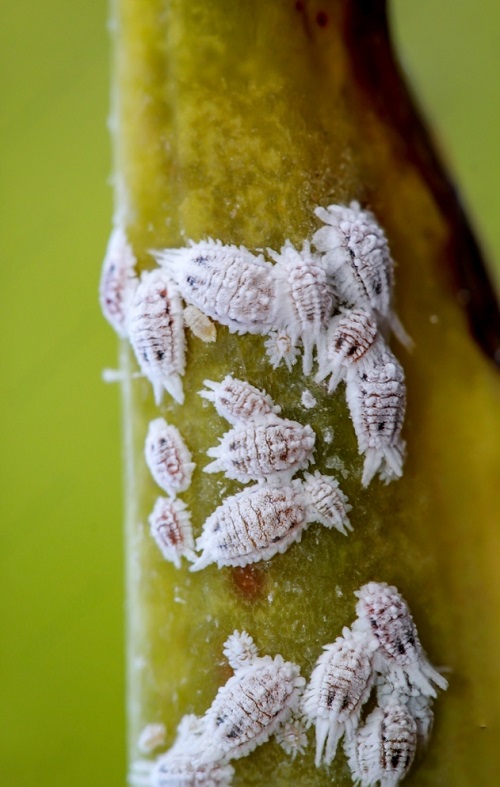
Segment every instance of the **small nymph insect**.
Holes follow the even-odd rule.
[[[324,260],[330,274],[334,277],[336,290],[339,300],[347,306],[364,308],[374,312],[380,319],[383,327],[387,323],[402,343],[408,346],[412,343],[392,309],[392,295],[394,279],[394,265],[390,252],[386,235],[371,211],[361,209],[360,204],[354,201],[349,206],[335,205],[316,208],[315,213],[326,225],[315,232],[313,242],[317,249],[324,253]]]
[[[267,338],[264,343],[268,359],[273,368],[277,368],[283,360],[289,371],[291,371],[292,367],[296,362],[299,352],[295,346],[289,334],[285,331],[274,330],[269,332]]]
[[[234,425],[264,420],[269,416],[277,415],[281,411],[280,407],[275,405],[270,396],[264,391],[258,389],[245,381],[234,378],[229,374],[219,383],[208,380],[203,381],[207,390],[200,391],[200,395],[213,403],[219,415]]]
[[[378,652],[390,674],[390,680],[403,686],[409,684],[416,687],[424,696],[436,697],[436,692],[432,683],[444,690],[448,687],[447,681],[429,662],[419,640],[418,633],[408,605],[396,588],[385,583],[370,582],[359,589],[355,594],[359,600],[356,607],[358,618],[352,628],[362,634],[373,637],[378,645]]]
[[[203,751],[200,761],[226,761],[246,756],[259,745],[265,742],[289,720],[298,707],[305,680],[300,675],[300,668],[294,663],[285,661],[280,655],[259,657],[254,648],[253,640],[244,632],[235,631],[225,644],[225,653],[235,673],[219,690],[212,704],[203,718],[204,729],[199,743]],[[242,651],[246,652],[242,662]]]
[[[145,725],[140,735],[137,744],[138,749],[143,753],[148,754],[152,752],[156,749],[165,744],[166,729],[164,724],[160,723]]]
[[[356,364],[346,367],[346,397],[358,443],[359,452],[365,455],[362,484],[367,487],[377,471],[386,483],[401,476],[405,449],[405,442],[400,438],[406,407],[406,389],[403,369],[395,357],[379,336],[377,341]]]
[[[304,693],[302,705],[306,719],[316,725],[316,754],[315,765],[319,766],[323,757],[327,765],[331,763],[335,755],[339,739],[345,734],[348,739],[352,736],[358,725],[362,707],[369,697],[374,678],[373,663],[376,644],[362,636],[357,636],[345,627],[342,637],[338,637],[335,642],[324,647],[324,652],[318,660]]]
[[[200,758],[203,752],[200,742],[204,725],[203,720],[191,714],[183,717],[178,727],[176,740],[171,748],[166,752],[158,757],[154,763],[144,763],[142,770],[144,774],[130,781],[136,787],[192,787],[230,787],[235,770],[230,765],[215,761],[200,762]]]
[[[259,334],[265,333],[273,328],[275,322],[276,294],[273,266],[261,256],[254,255],[244,247],[223,244],[209,239],[198,243],[191,241],[187,248],[162,250],[155,253],[157,261],[177,284],[184,299],[187,303],[195,306],[207,316],[228,327],[231,332]]]
[[[297,251],[288,241],[278,254],[269,249],[269,254],[275,261],[274,271],[280,303],[276,318],[279,329],[283,330],[290,338],[294,347],[301,340],[303,347],[303,373],[309,375],[312,369],[313,352],[326,328],[333,309],[335,299],[332,281],[320,256],[311,252],[309,243],[305,241],[301,252]]]
[[[179,499],[175,499],[159,497],[156,502],[149,519],[151,534],[165,559],[173,563],[179,569],[181,565],[181,556],[185,556],[191,562],[197,558],[194,550],[194,541],[192,532],[190,514],[184,502]]]
[[[378,333],[376,322],[370,313],[362,309],[345,310],[339,315],[331,320],[325,342],[325,349],[316,380],[320,381],[330,374],[328,390],[334,392],[340,380],[345,378],[346,370],[360,361],[375,343]]]
[[[383,708],[375,708],[368,717],[365,724],[357,730],[353,737],[346,741],[345,749],[354,782],[360,782],[360,787],[372,787],[380,782],[381,787],[396,787],[409,771],[414,759],[417,743],[416,724],[406,707],[398,704],[390,704]]]
[[[185,324],[197,338],[200,338],[203,342],[208,343],[215,342],[217,338],[217,333],[215,324],[195,306],[189,305],[183,311],[184,320]]]
[[[210,473],[225,472],[227,477],[245,483],[251,480],[280,480],[290,479],[295,472],[306,467],[311,460],[315,442],[315,434],[310,426],[273,416],[266,421],[241,425],[232,429],[221,438],[219,446],[211,448],[207,451],[208,456],[214,457],[215,461],[205,467],[204,471]]]
[[[161,417],[150,422],[145,444],[145,459],[151,473],[157,484],[166,492],[172,496],[184,491],[190,486],[192,474],[196,465],[192,461],[191,454],[177,428],[167,422]]]
[[[99,289],[99,298],[102,311],[105,317],[119,335],[123,338],[127,338],[127,311],[130,300],[138,284],[138,280],[135,271],[136,260],[131,247],[121,226],[116,226],[112,232],[107,247],[103,263]]]
[[[185,370],[185,339],[182,304],[176,288],[162,269],[156,269],[152,271],[143,272],[140,283],[131,301],[128,311],[127,327],[129,338],[142,371],[152,384],[156,403],[160,405],[164,389],[181,405],[184,399],[181,377]]]
[[[333,527],[346,535],[346,528],[351,529],[347,514],[350,507],[336,480],[328,476],[306,474],[305,481],[296,480],[288,484],[276,484],[254,485],[226,499],[205,522],[202,535],[198,538],[196,544],[197,550],[203,550],[202,554],[191,567],[191,571],[198,571],[214,561],[219,566],[242,566],[262,560],[268,560],[276,554],[285,552],[293,542],[300,541],[304,531],[310,523],[318,521],[329,528]]]

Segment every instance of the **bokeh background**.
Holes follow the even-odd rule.
[[[118,387],[101,383],[101,368],[116,365],[117,342],[98,310],[96,289],[112,211],[110,186],[111,154],[107,129],[110,59],[106,0],[19,0],[2,4],[0,12],[1,69],[0,151],[1,347],[0,410],[2,418],[0,480],[0,784],[10,787],[121,787],[125,775],[124,628],[120,408]],[[500,4],[494,0],[393,0],[394,31],[401,57],[452,168],[498,276],[500,256],[499,198],[496,191],[500,161]]]

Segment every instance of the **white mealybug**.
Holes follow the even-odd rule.
[[[335,755],[339,739],[345,734],[350,738],[357,727],[363,704],[367,701],[373,682],[373,662],[376,645],[368,639],[354,635],[349,629],[345,628],[342,637],[338,637],[335,642],[324,647],[324,652],[318,660],[304,694],[302,705],[305,716],[309,723],[314,723],[316,727],[316,766],[320,765],[324,753],[324,760],[327,765],[331,763]]]
[[[330,274],[334,277],[336,292],[341,302],[348,306],[367,308],[379,315],[383,322],[387,323],[402,343],[408,346],[412,344],[391,306],[394,277],[394,266],[385,233],[371,211],[361,209],[360,204],[354,201],[349,206],[335,205],[316,208],[315,213],[326,225],[316,231],[312,240],[317,249],[324,253],[324,260]]]
[[[359,362],[346,369],[346,397],[358,443],[359,452],[365,455],[362,484],[367,487],[377,471],[386,483],[401,476],[405,449],[405,442],[400,438],[406,407],[406,389],[403,369],[395,357],[380,337]]]
[[[145,726],[140,735],[137,744],[139,751],[148,754],[152,752],[156,749],[165,744],[166,731],[164,723],[153,723]]]
[[[359,361],[373,345],[377,338],[378,332],[376,322],[370,313],[362,309],[343,310],[343,313],[332,319],[325,339],[325,348],[316,381],[320,381],[330,374],[328,389],[331,393],[335,390],[338,384],[345,376],[346,369]]]
[[[166,269],[170,277],[176,282],[185,301],[197,307],[206,315],[229,328],[230,332],[262,334],[273,328],[275,322],[276,292],[272,264],[265,261],[262,255],[254,255],[244,247],[223,244],[212,239],[196,243],[192,241],[187,248],[162,250],[154,253],[158,263]]]
[[[225,434],[217,447],[210,448],[207,452],[208,456],[214,457],[215,461],[206,466],[204,470],[209,473],[224,472],[227,477],[245,483],[252,480],[290,479],[295,472],[306,467],[311,460],[315,442],[315,434],[311,427],[297,422],[279,418],[275,416],[265,421],[235,427]]]
[[[428,742],[432,729],[434,718],[432,707],[433,699],[421,693],[420,689],[410,682],[406,674],[402,676],[382,666],[383,673],[378,676],[377,687],[377,702],[380,707],[396,703],[405,706],[414,720],[416,725],[418,743],[425,746]]]
[[[293,759],[298,755],[303,754],[307,748],[308,742],[306,730],[306,726],[303,720],[292,717],[279,728],[275,735],[275,740],[289,756]]]
[[[156,403],[160,405],[164,389],[181,405],[184,400],[181,377],[185,370],[185,338],[182,306],[179,294],[175,286],[163,270],[156,269],[152,271],[143,272],[139,285],[131,301],[128,313],[127,327],[129,338],[142,371],[152,384]]]
[[[244,757],[259,745],[265,742],[284,724],[290,719],[297,708],[305,681],[300,675],[300,666],[286,661],[279,655],[274,657],[253,655],[241,665],[240,648],[234,645],[239,637],[245,638],[244,648],[248,652],[250,636],[235,631],[226,644],[226,652],[236,672],[219,691],[203,719],[204,729],[200,742],[203,750],[201,761],[222,761]],[[232,652],[236,648],[236,658],[232,660]]]
[[[215,342],[217,338],[217,333],[215,324],[195,306],[189,305],[184,309],[183,313],[185,325],[189,328],[196,337],[207,343]]]
[[[353,737],[346,742],[345,748],[354,781],[359,782],[361,787],[372,787],[379,782],[382,787],[396,787],[407,774],[412,764],[416,752],[417,740],[416,724],[406,707],[398,704],[390,704],[383,708],[375,708],[368,717],[365,724],[357,730]]]
[[[318,344],[327,326],[335,301],[332,281],[320,256],[311,252],[309,243],[305,241],[301,252],[297,251],[290,242],[286,242],[279,254],[269,249],[269,254],[276,262],[274,269],[280,306],[276,319],[279,326],[290,338],[294,346],[301,340],[303,347],[303,372],[308,375],[312,369],[314,347]]]
[[[192,461],[191,454],[177,428],[167,422],[161,417],[150,422],[145,444],[145,458],[149,469],[156,483],[166,492],[172,496],[184,491],[190,486],[193,471],[196,465]]]
[[[128,305],[138,282],[135,271],[136,259],[122,227],[118,226],[111,233],[104,258],[99,288],[99,299],[102,311],[105,317],[118,334],[125,339],[128,335],[126,322]]]
[[[179,499],[175,499],[159,497],[156,502],[149,519],[151,533],[164,558],[180,568],[182,555],[190,561],[195,560],[194,541],[192,532],[190,514],[184,502]]]
[[[191,571],[198,571],[214,561],[219,566],[242,566],[262,560],[268,560],[276,554],[285,552],[293,542],[300,541],[304,531],[310,523],[317,521],[330,528],[334,527],[345,535],[347,528],[351,528],[347,515],[350,505],[333,477],[306,474],[305,482],[297,480],[287,484],[275,484],[255,485],[227,498],[204,523],[202,535],[197,539],[196,548],[203,553],[191,567]]]
[[[194,715],[190,714],[183,717],[178,727],[176,740],[171,748],[157,759],[155,763],[151,764],[147,787],[227,787],[231,785],[234,772],[233,767],[215,760],[200,761],[203,753],[202,735],[204,728],[204,720]]]
[[[318,470],[313,475],[305,472],[303,486],[307,507],[308,522],[318,522],[328,528],[334,527],[345,535],[347,530],[353,530],[347,515],[351,508],[347,498],[340,488],[336,479],[332,476],[321,475]]]
[[[403,687],[407,684],[417,687],[423,695],[435,697],[436,693],[432,683],[444,690],[448,687],[447,681],[429,662],[419,640],[418,634],[408,605],[396,588],[385,583],[370,582],[359,589],[355,594],[359,600],[356,607],[358,617],[352,628],[373,638],[377,642],[380,656],[390,674],[390,679],[393,684],[400,683]]]
[[[213,403],[219,415],[232,424],[245,423],[261,420],[279,413],[281,408],[275,405],[270,396],[264,391],[258,389],[246,381],[240,380],[228,375],[219,383],[208,380],[203,381],[208,390],[201,391],[200,395]]]
[[[267,357],[273,368],[277,368],[283,360],[289,371],[291,371],[292,367],[296,362],[299,352],[293,343],[289,334],[285,331],[281,331],[273,330],[268,333],[268,336],[264,343],[266,350]]]

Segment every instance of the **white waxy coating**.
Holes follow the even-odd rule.
[[[311,460],[315,442],[315,434],[311,427],[297,422],[279,418],[276,416],[265,422],[234,427],[221,438],[219,446],[209,449],[206,454],[217,459],[204,468],[207,473],[224,472],[227,477],[245,483],[252,480],[290,479],[295,472],[306,467]]]
[[[406,683],[405,677],[411,686],[415,686],[423,695],[435,697],[436,693],[432,683],[445,691],[448,682],[430,664],[420,643],[417,630],[407,603],[395,587],[384,583],[370,582],[359,589],[355,594],[359,600],[356,607],[358,618],[353,626],[356,631],[372,637],[377,642],[380,656],[384,659],[387,669],[395,675],[391,678],[394,682]]]
[[[359,452],[366,455],[362,479],[363,486],[368,486],[377,471],[386,482],[401,476],[405,449],[405,442],[400,438],[406,407],[406,389],[403,369],[395,357],[379,336],[377,341],[358,363],[347,368],[346,377],[346,397],[358,443]]]
[[[350,528],[347,512],[350,508],[345,497],[332,477],[316,475],[306,475],[306,483],[299,480],[286,484],[269,484],[253,486],[227,498],[204,523],[202,535],[197,539],[196,546],[198,551],[202,550],[202,554],[191,567],[191,571],[198,571],[214,561],[219,566],[242,566],[262,560],[268,560],[278,553],[284,553],[292,543],[300,541],[304,530],[313,522],[318,521],[327,527],[334,527],[344,534],[346,527]]]
[[[180,568],[182,555],[190,561],[195,560],[194,541],[192,532],[190,514],[184,502],[179,499],[175,499],[159,497],[156,502],[149,519],[151,534],[165,559],[174,563],[175,567]]]
[[[393,270],[394,266],[385,234],[371,211],[362,210],[358,202],[351,202],[349,207],[341,205],[331,205],[326,208],[319,207],[315,209],[316,214],[326,225],[314,233],[313,242],[317,249],[324,253],[326,266],[335,278],[336,290],[341,301],[350,306],[361,306],[377,312],[386,317],[390,314],[393,283]]]
[[[335,287],[339,300],[347,306],[360,307],[374,311],[380,319],[383,327],[390,327],[400,342],[410,349],[413,343],[392,308],[392,300],[394,277],[394,265],[385,234],[372,212],[361,209],[360,204],[354,201],[349,206],[335,205],[316,208],[315,213],[326,224],[313,235],[313,243],[319,251],[324,252],[324,260],[329,272],[335,278]]]
[[[303,696],[302,706],[307,719],[316,725],[316,766],[320,765],[324,753],[324,762],[329,765],[335,756],[338,742],[344,733],[348,736],[352,735],[358,724],[362,706],[368,699],[373,681],[373,662],[375,645],[364,637],[355,636],[347,627],[341,636],[335,642],[324,647],[324,653],[319,657]]]
[[[300,668],[294,663],[286,661],[278,654],[274,659],[269,656],[256,657],[249,663],[236,669],[234,674],[218,692],[211,706],[204,716],[204,730],[201,741],[204,752],[201,761],[220,761],[234,759],[246,756],[257,746],[265,742],[290,718],[298,706],[305,681],[300,675]],[[238,632],[232,635],[233,640]]]
[[[99,300],[103,314],[119,336],[126,338],[128,334],[126,321],[128,305],[138,282],[135,272],[136,260],[123,228],[119,226],[114,228],[110,236],[103,263],[99,289]]]
[[[330,374],[328,390],[332,393],[336,388],[340,380],[344,378],[346,369],[358,362],[373,345],[378,335],[377,325],[370,313],[362,309],[346,310],[340,315],[332,319],[327,334],[325,342],[325,351],[319,363],[320,369],[316,378],[318,382]]]
[[[258,649],[252,637],[245,631],[240,632],[235,630],[228,638],[224,644],[223,652],[230,666],[235,670],[248,666],[253,663],[258,659]]]
[[[347,497],[340,488],[337,480],[332,476],[321,475],[318,470],[313,474],[305,473],[303,487],[305,497],[307,504],[307,522],[318,522],[328,528],[335,528],[345,536],[347,530],[353,530],[347,515],[352,508],[348,501]]]
[[[181,721],[178,727],[176,740],[170,750],[159,757],[153,765],[148,782],[148,787],[226,787],[231,786],[234,769],[229,765],[216,760],[201,761],[204,751],[202,734],[205,728],[204,719],[188,713]]]
[[[382,787],[396,787],[407,774],[412,764],[416,752],[417,740],[416,724],[406,707],[395,703],[382,708],[376,708],[368,717],[364,726],[359,728],[352,738],[346,742],[345,750],[354,781],[360,783],[360,787],[372,787],[379,782]]]
[[[294,346],[301,340],[303,347],[303,373],[308,374],[312,371],[313,352],[327,326],[335,301],[333,285],[320,256],[311,252],[309,243],[305,242],[301,252],[297,251],[288,241],[278,254],[269,249],[269,254],[276,262],[274,270],[280,307],[277,313],[277,326],[289,336]]]
[[[264,391],[257,388],[245,381],[228,375],[219,383],[209,380],[204,381],[207,390],[201,390],[200,395],[213,403],[219,415],[224,418],[232,424],[253,422],[265,419],[269,416],[275,415],[282,411],[280,407],[275,405],[270,396]]]
[[[186,490],[190,485],[193,471],[196,465],[192,461],[191,454],[177,428],[167,422],[161,417],[150,422],[145,444],[145,458],[149,469],[155,481],[164,491],[173,496]]]
[[[144,727],[138,739],[137,746],[140,751],[147,754],[151,753],[157,748],[164,745],[165,743],[166,732],[165,725],[161,723],[151,723]]]
[[[184,309],[183,313],[185,325],[189,328],[196,337],[207,343],[215,342],[217,338],[217,333],[215,324],[195,306],[189,305]]]
[[[289,371],[291,371],[292,367],[296,362],[299,352],[292,340],[289,334],[285,331],[281,331],[273,330],[268,333],[268,336],[264,343],[268,359],[273,368],[277,368],[283,360]]]
[[[142,273],[140,282],[131,301],[128,313],[127,327],[129,338],[142,371],[152,384],[156,403],[161,404],[164,389],[181,405],[184,400],[181,377],[185,370],[185,339],[182,304],[177,289],[163,270],[156,269]]]
[[[275,740],[289,756],[293,759],[298,755],[304,754],[308,744],[306,726],[303,720],[292,717],[281,726],[275,734]]]
[[[190,246],[182,249],[166,249],[155,253],[158,263],[166,269],[172,279],[176,282],[185,301],[195,306],[207,316],[228,327],[232,332],[262,334],[272,329],[275,321],[276,295],[273,266],[260,255],[256,257],[244,247],[223,244],[219,241],[208,240],[197,243],[190,241]]]

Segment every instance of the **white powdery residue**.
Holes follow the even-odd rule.
[[[326,444],[330,444],[333,442],[334,436],[334,431],[332,427],[326,427],[323,431],[323,439]]]
[[[341,474],[344,479],[348,478],[350,474],[349,470],[346,467],[344,462],[338,456],[335,455],[326,457],[325,462],[324,462],[327,469],[332,469],[337,471]]]
[[[303,406],[307,409],[311,409],[315,407],[317,403],[316,399],[308,389],[305,389],[302,393],[301,398],[301,402]]]
[[[148,754],[152,752],[157,748],[165,744],[166,732],[165,724],[159,723],[152,723],[147,725],[142,731],[139,737],[137,745],[139,750],[143,753]]]

